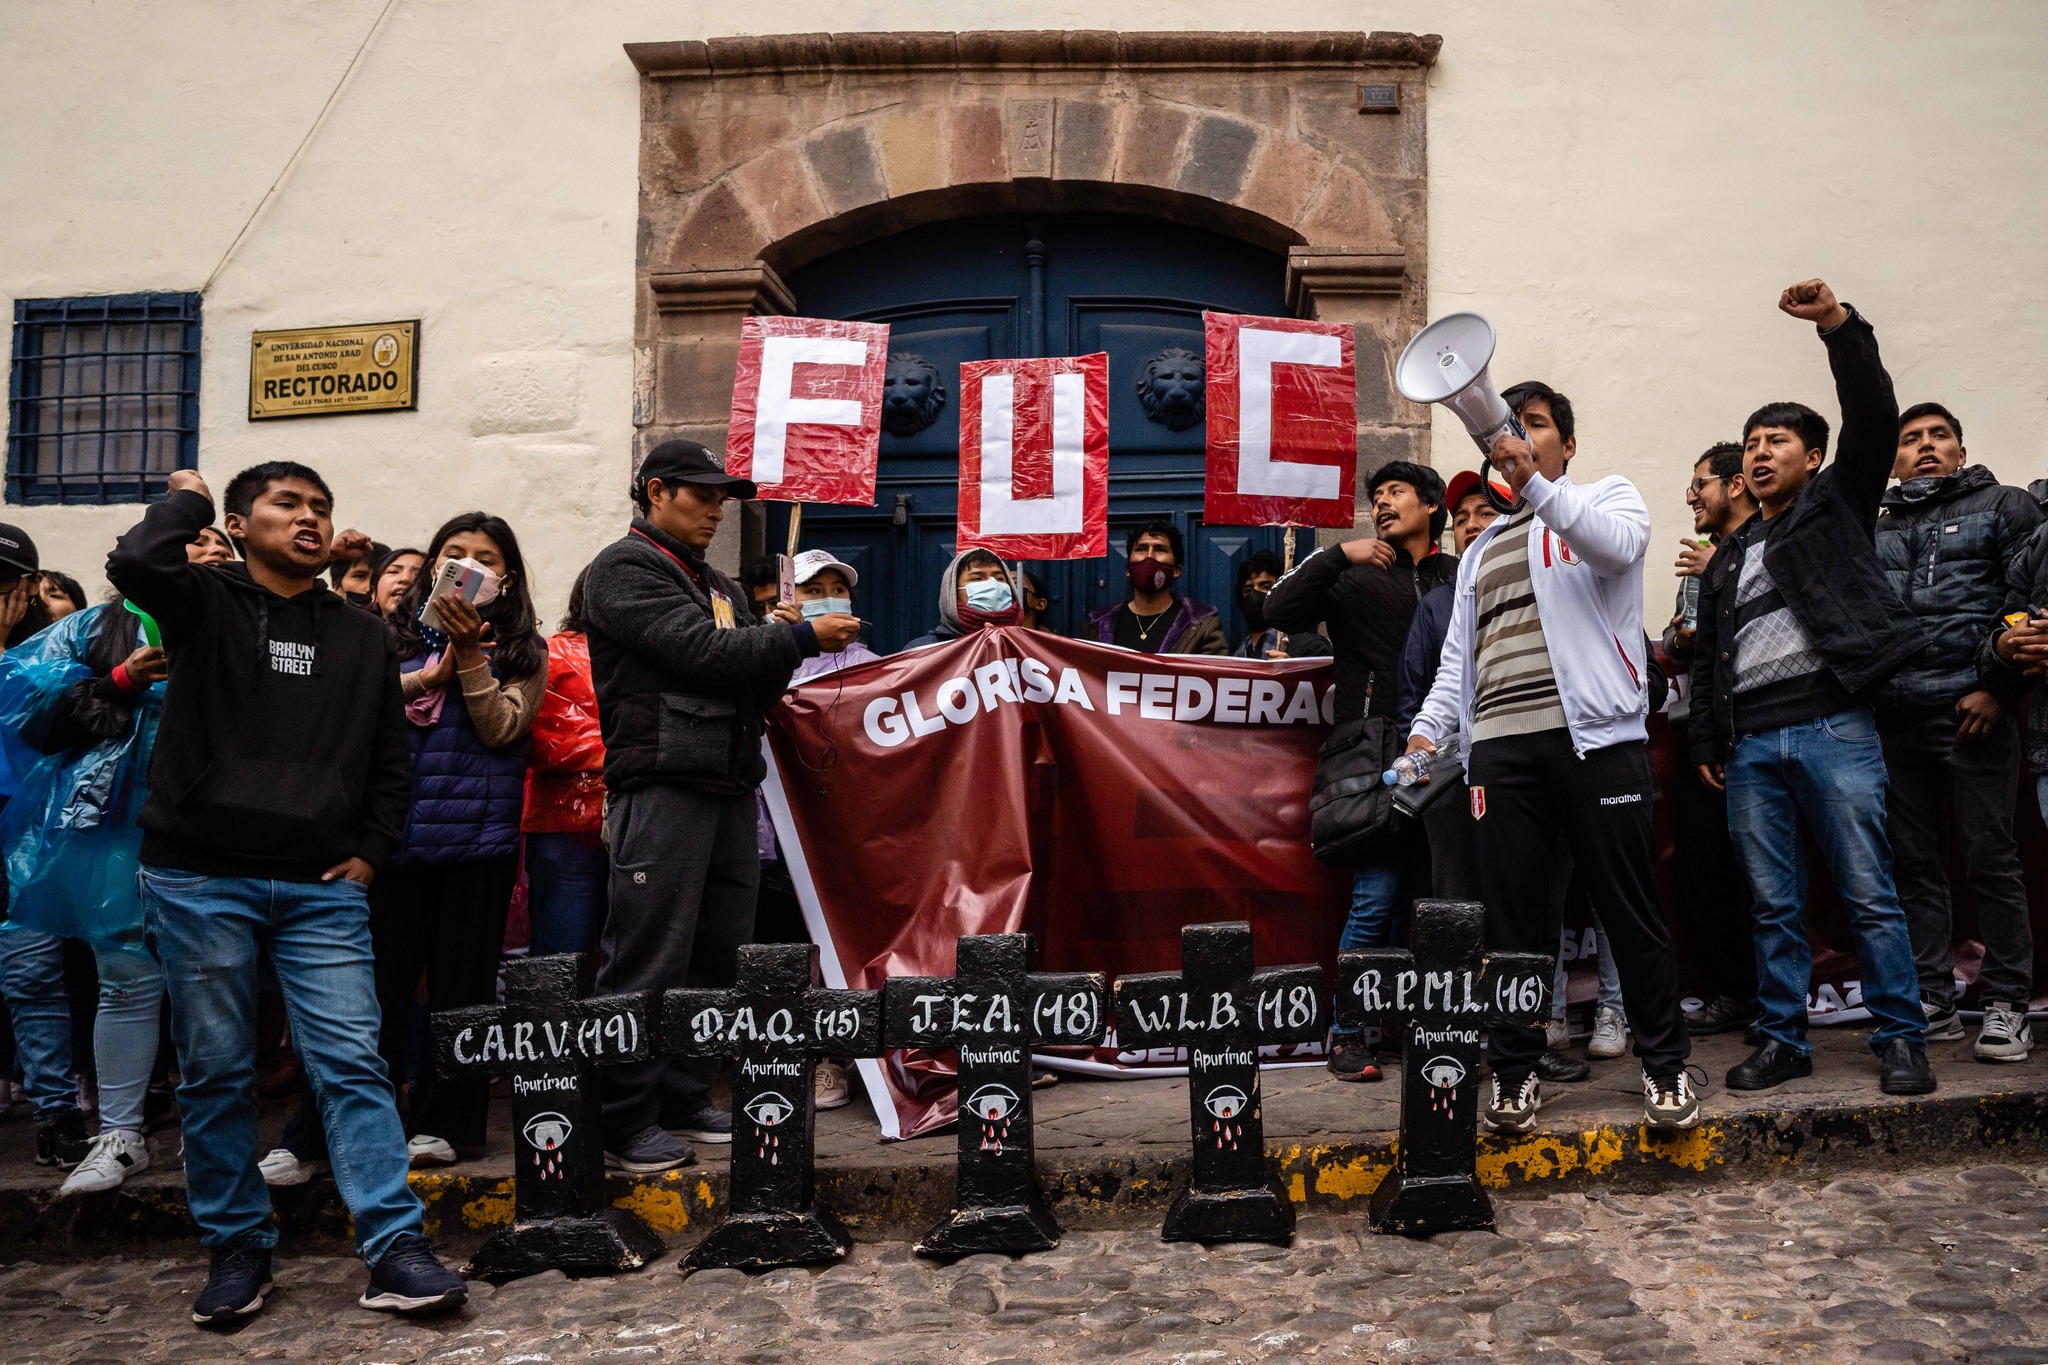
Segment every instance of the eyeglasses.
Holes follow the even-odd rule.
[[[1710,475],[1702,477],[1696,477],[1688,484],[1688,491],[1691,496],[1697,497],[1703,490],[1707,482],[1717,480],[1724,480],[1731,476]]]

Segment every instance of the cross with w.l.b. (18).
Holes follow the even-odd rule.
[[[1337,1013],[1340,1027],[1355,1029],[1375,1024],[1397,1030],[1403,1046],[1401,1121],[1396,1167],[1372,1194],[1370,1214],[1374,1230],[1415,1235],[1493,1227],[1490,1200],[1476,1178],[1476,1131],[1479,1068],[1487,1029],[1508,1024],[1533,1024],[1546,1018],[1554,960],[1538,954],[1483,952],[1484,907],[1477,903],[1424,900],[1414,903],[1409,951],[1387,949],[1340,952]]]
[[[1265,1165],[1258,1051],[1263,1045],[1321,1039],[1328,1026],[1322,969],[1312,964],[1257,969],[1250,924],[1237,922],[1187,926],[1182,929],[1183,971],[1123,976],[1115,982],[1116,1027],[1120,1047],[1175,1046],[1187,1048],[1193,1155],[1193,1181],[1169,1209],[1161,1235],[1168,1240],[1285,1240],[1293,1234],[1294,1209]]]

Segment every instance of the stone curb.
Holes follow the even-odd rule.
[[[1977,1098],[1755,1112],[1709,1120],[1691,1132],[1667,1135],[1616,1126],[1511,1139],[1482,1135],[1477,1165],[1483,1184],[1510,1197],[1598,1185],[1640,1189],[1711,1177],[1740,1179],[1792,1173],[1818,1177],[1938,1161],[1995,1162],[2048,1160],[2048,1093],[2008,1093]],[[197,1241],[177,1180],[145,1178],[107,1196],[59,1202],[55,1184],[0,1190],[0,1259],[58,1260]],[[1039,1162],[1048,1200],[1069,1229],[1136,1228],[1157,1222],[1189,1168],[1187,1153],[1162,1156],[1148,1152]],[[954,1168],[948,1160],[916,1166],[837,1164],[818,1170],[819,1196],[863,1239],[896,1239],[919,1235],[951,1207]],[[1394,1144],[1378,1134],[1357,1141],[1326,1144],[1269,1143],[1269,1155],[1295,1204],[1315,1212],[1357,1212],[1394,1162]],[[673,1244],[693,1243],[724,1211],[726,1176],[723,1166],[607,1180],[613,1203],[637,1213]],[[415,1173],[411,1182],[426,1204],[428,1234],[464,1255],[512,1217],[510,1178],[456,1173]],[[330,1179],[272,1193],[286,1251],[337,1253],[350,1250],[350,1224]]]

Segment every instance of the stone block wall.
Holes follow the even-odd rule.
[[[1393,457],[1428,459],[1428,417],[1392,392],[1391,359],[1426,316],[1426,82],[1440,39],[1389,33],[1180,33],[1002,32],[797,35],[627,46],[643,77],[636,343],[641,352],[640,444],[682,433],[721,449],[741,316],[794,308],[779,276],[829,252],[896,231],[954,217],[1009,212],[1126,212],[1202,226],[1289,254],[1289,300],[1299,314],[1351,322],[1358,333],[1361,474]],[[1399,113],[1360,113],[1360,83],[1397,85]]]

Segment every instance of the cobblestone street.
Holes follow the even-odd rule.
[[[859,1246],[849,1263],[820,1270],[712,1271],[681,1279],[672,1256],[620,1281],[565,1281],[558,1273],[492,1288],[479,1283],[461,1315],[436,1321],[393,1320],[354,1307],[363,1270],[349,1258],[282,1258],[270,1310],[236,1333],[203,1332],[185,1317],[205,1269],[197,1258],[116,1258],[62,1265],[13,1264],[0,1273],[0,1339],[11,1364],[247,1360],[498,1363],[568,1361],[875,1362],[1137,1360],[1203,1365],[1304,1360],[1563,1362],[1968,1361],[1976,1365],[2031,1365],[2048,1360],[2048,1279],[2040,1260],[2048,1225],[2048,1172],[1983,1164],[1958,1170],[1875,1174],[1820,1183],[1723,1181],[1644,1195],[1607,1190],[1497,1199],[1501,1230],[1413,1242],[1370,1235],[1359,1217],[1305,1216],[1294,1246],[1165,1244],[1146,1231],[1071,1233],[1057,1251],[1018,1260],[980,1255],[949,1266],[916,1260],[902,1242]]]

